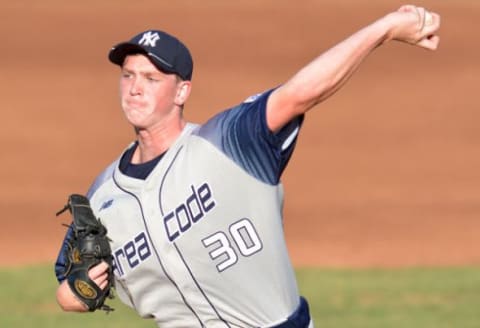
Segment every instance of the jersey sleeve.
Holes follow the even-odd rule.
[[[67,278],[65,276],[67,268],[67,263],[69,263],[68,259],[66,257],[68,253],[69,241],[72,239],[73,235],[73,230],[71,225],[70,225],[67,231],[63,241],[58,255],[55,264],[55,274],[58,282],[60,283]]]
[[[215,116],[199,128],[196,134],[208,140],[251,175],[262,181],[273,185],[278,183],[282,174],[290,159],[294,149],[299,131],[305,115],[297,116],[276,133],[270,132],[266,120],[266,105],[269,97],[273,90],[250,97],[242,103]]]

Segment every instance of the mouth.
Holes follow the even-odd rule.
[[[138,109],[139,108],[143,108],[145,105],[145,103],[140,101],[128,99],[127,99],[124,101],[127,107],[132,108]]]

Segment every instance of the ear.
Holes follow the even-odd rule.
[[[178,83],[177,88],[177,92],[175,100],[176,105],[181,106],[185,105],[184,104],[187,100],[190,94],[191,88],[191,82],[189,81],[182,81]]]

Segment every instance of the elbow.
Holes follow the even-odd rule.
[[[334,80],[325,80],[320,83],[311,83],[300,85],[293,85],[292,88],[288,90],[290,99],[293,104],[294,111],[297,115],[305,113],[320,103],[333,94],[336,86]]]

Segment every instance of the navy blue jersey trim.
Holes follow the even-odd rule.
[[[310,325],[311,320],[308,302],[305,298],[301,296],[300,298],[300,302],[296,310],[289,316],[285,322],[276,326],[271,328],[306,328]]]
[[[298,134],[303,122],[304,115],[297,116],[275,133],[269,130],[266,119],[266,108],[269,97],[273,89],[216,115],[192,133],[208,141],[250,175],[263,182],[274,186],[279,183],[281,176],[289,161],[295,147]],[[285,146],[287,140],[291,141]]]
[[[165,152],[157,156],[151,160],[143,163],[137,164],[133,164],[131,161],[136,149],[138,148],[138,140],[133,145],[133,146],[126,150],[122,156],[119,162],[119,168],[122,173],[130,177],[138,179],[145,180],[154,169],[163,156],[164,156]]]
[[[157,259],[165,275],[172,284],[174,285],[181,297],[186,306],[187,306],[197,319],[201,327],[205,327],[198,315],[187,301],[185,297],[181,291],[178,286],[172,278],[166,271],[162,261],[158,252],[153,242],[152,243],[152,238],[146,221],[143,208],[140,201],[136,195],[121,187],[115,178],[115,175],[112,176],[113,180],[115,184],[120,190],[129,195],[133,197],[137,202],[141,212],[142,218],[147,235],[149,239],[150,244],[151,244]]]
[[[66,279],[66,276],[65,276],[67,268],[66,267],[67,260],[66,258],[69,245],[69,241],[72,239],[73,235],[73,226],[72,228],[73,222],[68,228],[58,255],[55,264],[55,272],[57,280],[60,283]]]

